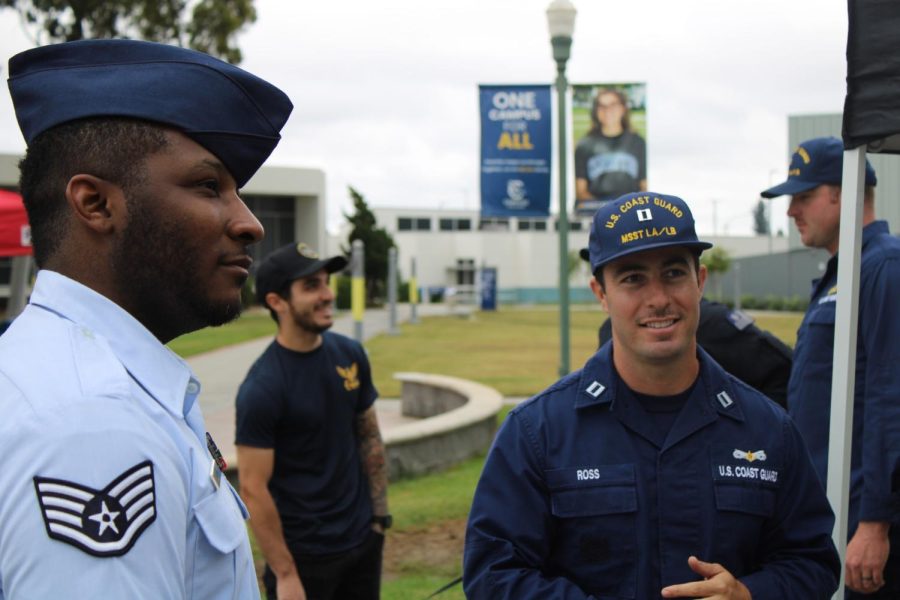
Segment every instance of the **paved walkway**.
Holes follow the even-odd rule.
[[[189,358],[187,361],[202,385],[200,401],[207,429],[216,442],[229,465],[235,464],[234,433],[235,422],[234,405],[237,391],[251,365],[261,354],[273,338],[269,336],[263,338],[219,349]],[[363,340],[388,331],[390,325],[388,309],[366,309],[363,322]],[[399,401],[380,399],[376,404],[380,426],[384,430],[410,420],[400,414]],[[417,306],[417,317],[457,315],[468,315],[469,307],[449,307],[443,304],[426,304]],[[337,315],[332,331],[353,337],[355,324],[349,311],[343,311]],[[411,319],[410,305],[404,304],[397,307],[397,323],[407,322]]]

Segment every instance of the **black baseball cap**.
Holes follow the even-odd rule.
[[[256,275],[256,292],[258,301],[265,306],[265,296],[271,292],[280,292],[292,281],[306,277],[324,269],[330,274],[344,269],[348,263],[347,257],[340,255],[325,259],[321,259],[317,252],[304,243],[291,243],[274,251],[265,258],[258,268]]]

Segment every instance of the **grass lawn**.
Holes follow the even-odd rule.
[[[796,341],[796,333],[802,320],[803,314],[795,312],[761,312],[747,311],[756,318],[756,325],[760,328],[768,331],[788,345],[793,348]]]
[[[496,389],[506,396],[528,396],[540,391],[558,379],[559,355],[558,311],[551,308],[508,308],[493,312],[475,312],[469,317],[425,318],[418,325],[403,324],[400,336],[380,336],[366,343],[373,367],[376,386],[383,397],[399,397],[401,384],[393,379],[393,372],[412,371],[444,374],[477,381]],[[570,311],[570,369],[579,368],[597,347],[597,328],[607,316],[597,307],[588,308],[579,306]]]
[[[436,373],[470,379],[495,388],[505,396],[530,396],[544,389],[558,379],[559,352],[558,311],[552,308],[507,308],[494,312],[475,312],[471,317],[427,318],[417,325],[402,324],[400,336],[379,336],[366,343],[372,364],[376,387],[383,397],[400,397],[400,385],[393,377],[393,373],[403,371]],[[607,316],[598,306],[574,306],[570,313],[570,370],[578,369],[596,349],[598,328]],[[793,347],[801,313],[754,313],[758,326],[771,332]]]
[[[175,353],[184,358],[213,350],[218,348],[268,336],[274,336],[277,327],[267,311],[253,309],[246,312],[238,320],[220,327],[208,327],[179,337],[171,341],[168,345]]]

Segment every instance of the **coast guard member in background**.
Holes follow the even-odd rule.
[[[593,291],[612,319],[612,343],[604,345],[583,367],[510,412],[490,451],[474,497],[465,540],[464,585],[468,597],[481,599],[694,598],[779,598],[828,599],[837,587],[838,559],[830,537],[834,518],[800,436],[784,411],[754,389],[729,375],[697,345],[695,337],[706,269],[698,264],[701,251],[712,246],[697,239],[690,210],[680,198],[646,192],[625,195],[601,208],[594,216],[589,245]]]
[[[262,227],[237,194],[274,148],[292,107],[288,97],[267,82],[205,54],[166,45],[127,40],[90,40],[40,47],[11,58],[9,85],[17,117],[29,149],[20,165],[20,186],[32,229],[35,258],[40,269],[29,305],[0,339],[0,431],[3,464],[0,477],[0,599],[63,598],[255,599],[259,591],[245,527],[246,510],[220,470],[220,455],[206,433],[197,400],[201,387],[186,364],[163,345],[183,333],[233,320],[241,311],[240,291],[251,263],[246,248],[263,237]]]
[[[896,599],[900,598],[900,368],[900,310],[900,240],[889,233],[887,222],[875,219],[875,171],[866,160],[859,298],[848,533],[850,537],[846,552],[846,582],[849,598]],[[831,256],[823,276],[813,281],[811,302],[798,332],[795,357],[788,388],[789,410],[808,446],[820,479],[825,485],[827,473],[837,288],[837,269],[840,225],[843,143],[836,137],[823,137],[802,142],[793,155],[787,181],[761,193],[767,198],[791,194],[788,216],[794,219],[804,245],[827,250]]]

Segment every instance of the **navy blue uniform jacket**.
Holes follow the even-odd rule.
[[[795,598],[810,600],[829,598],[836,588],[840,563],[830,538],[834,517],[797,430],[783,410],[755,390],[729,375],[700,348],[700,378],[661,448],[641,406],[623,393],[617,398],[618,377],[612,365],[612,344],[606,344],[579,370],[511,411],[495,439],[477,488],[466,533],[463,580],[467,597],[477,599],[659,599],[661,587],[700,579],[686,564],[689,555],[721,564],[748,587],[755,600]]]
[[[889,234],[886,221],[875,221],[863,229],[860,281],[852,450],[851,498],[849,517],[849,534],[854,532],[859,521],[893,521],[895,531],[892,543],[900,541],[900,375],[900,299],[900,240]],[[837,255],[829,260],[824,277],[814,281],[811,303],[798,333],[794,363],[788,389],[790,411],[808,446],[823,486],[827,476],[830,413],[837,290]]]

